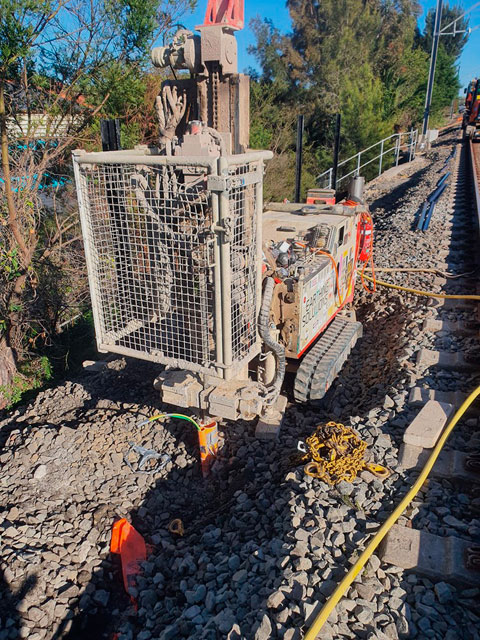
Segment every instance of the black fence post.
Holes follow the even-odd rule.
[[[296,153],[296,166],[295,189],[295,193],[294,202],[300,202],[301,183],[302,165],[303,140],[304,124],[304,116],[299,114],[297,121],[297,130]]]
[[[338,164],[339,156],[340,138],[341,118],[341,114],[337,112],[336,117],[335,134],[334,147],[333,160],[332,173],[331,188],[336,191],[337,177]]]
[[[121,149],[120,136],[120,119],[100,119],[100,128],[102,144],[102,151],[115,151]]]

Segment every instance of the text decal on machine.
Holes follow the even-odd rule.
[[[304,283],[301,295],[301,324],[297,352],[302,351],[306,346],[317,334],[326,322],[330,314],[329,307],[333,305],[333,287],[332,272],[325,268],[315,274]]]

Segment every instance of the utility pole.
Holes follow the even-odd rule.
[[[427,132],[429,119],[435,72],[436,63],[440,33],[440,28],[443,5],[443,0],[437,0],[434,25],[432,37],[432,48],[431,53],[429,75],[427,89],[423,121],[422,135],[425,136]]]
[[[457,29],[457,23],[472,12],[480,7],[480,2],[476,2],[467,10],[441,29],[441,22],[443,6],[443,0],[437,0],[435,18],[432,38],[432,48],[431,53],[429,74],[423,122],[422,135],[425,136],[428,129],[428,125],[433,87],[437,55],[438,49],[439,37],[449,35],[454,37],[459,34],[470,33],[474,30],[480,27],[480,24],[473,28],[461,29]]]

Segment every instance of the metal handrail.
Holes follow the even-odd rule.
[[[408,149],[409,153],[408,163],[415,159],[416,147],[418,140],[418,130],[413,130],[408,132],[396,133],[362,150],[356,154],[338,164],[338,168],[356,160],[356,167],[351,171],[337,178],[336,182],[336,186],[350,176],[360,176],[360,170],[377,160],[379,161],[378,176],[382,175],[383,158],[393,151],[395,155],[395,166],[398,166],[400,153],[401,148]],[[316,177],[316,182],[322,187],[333,188],[332,182],[333,168],[331,167]],[[362,164],[362,155],[380,145],[380,153]],[[395,138],[395,144],[385,151],[385,143]],[[407,143],[402,143],[402,139],[405,135],[409,137]],[[328,180],[324,179],[328,176]]]

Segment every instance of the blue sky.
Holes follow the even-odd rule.
[[[249,66],[257,67],[255,58],[247,53],[247,47],[255,42],[253,35],[249,27],[249,20],[259,14],[261,18],[270,18],[281,31],[288,32],[290,25],[290,17],[283,0],[258,0],[254,2],[250,0],[245,0],[245,28],[237,33],[239,60],[239,70],[244,72]],[[464,87],[471,78],[480,74],[480,62],[477,54],[480,49],[480,28],[471,34],[460,60],[460,80]],[[180,20],[188,28],[192,29],[203,21],[206,5],[206,0],[198,0],[198,6],[194,13],[184,17]],[[419,0],[423,12],[419,19],[419,26],[423,29],[425,13],[431,8],[436,6],[436,0]],[[470,22],[471,28],[480,24],[480,7],[471,14]],[[451,4],[459,4],[465,8],[472,6],[476,0],[464,0],[458,3],[451,0]]]

